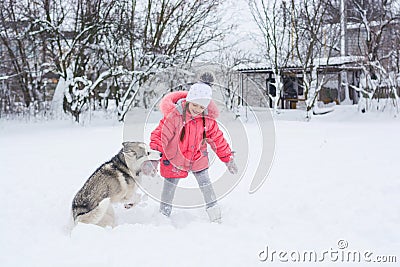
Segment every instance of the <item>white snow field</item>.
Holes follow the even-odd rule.
[[[276,140],[276,151],[273,165],[266,181],[254,195],[247,192],[252,178],[248,173],[231,193],[220,201],[223,213],[223,224],[210,223],[203,208],[193,209],[174,209],[170,219],[158,215],[158,203],[150,198],[130,210],[123,209],[122,205],[115,205],[118,227],[101,228],[93,225],[78,224],[72,231],[68,231],[71,203],[75,194],[94,170],[117,153],[123,140],[123,125],[114,120],[95,118],[84,126],[68,121],[45,121],[31,122],[0,119],[0,204],[2,208],[0,218],[0,266],[76,267],[103,266],[332,266],[398,266],[400,259],[400,177],[399,167],[400,143],[400,119],[384,113],[358,113],[355,106],[338,106],[334,112],[313,118],[308,123],[303,120],[304,112],[284,110],[275,118]],[[249,163],[249,168],[254,168],[254,163]]]

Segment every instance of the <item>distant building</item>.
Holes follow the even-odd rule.
[[[323,81],[322,88],[317,99],[325,103],[335,102],[339,104],[344,101],[346,93],[341,85],[341,78],[342,72],[346,72],[347,76],[348,90],[349,97],[353,104],[358,103],[358,92],[354,90],[351,86],[359,86],[362,69],[362,65],[365,59],[355,47],[356,41],[351,41],[349,46],[352,56],[340,56],[339,51],[330,58],[318,58],[314,59],[314,64],[317,74],[317,83],[319,84]],[[239,76],[239,85],[244,99],[249,105],[262,106],[272,106],[272,100],[268,98],[268,95],[275,96],[276,89],[274,85],[275,81],[274,73],[271,67],[264,64],[257,64],[249,67],[241,67],[237,69]],[[283,91],[281,92],[280,101],[278,106],[282,109],[293,109],[305,107],[304,101],[306,100],[305,90],[303,84],[303,67],[292,65],[281,69],[281,74],[283,81]],[[348,37],[355,38],[355,35],[349,33]],[[264,98],[261,102],[259,99],[261,93]]]
[[[397,61],[399,61],[400,45],[400,22],[396,20],[390,21],[383,19],[384,10],[377,0],[369,0],[356,4],[368,11],[368,17],[377,20],[368,22],[367,27],[363,24],[354,7],[350,7],[353,2],[347,2],[349,18],[344,28],[345,36],[344,46],[333,52],[330,58],[314,58],[314,65],[318,77],[317,81],[320,85],[324,76],[324,81],[317,100],[325,103],[334,102],[339,104],[346,100],[354,104],[358,103],[360,95],[353,87],[360,87],[360,81],[369,62],[377,60],[388,71],[399,73],[400,64],[397,66],[397,70],[393,70],[393,60],[389,57],[395,48],[397,55]],[[275,79],[271,66],[264,64],[255,65],[238,68],[239,82],[240,91],[244,101],[253,106],[272,106],[272,100],[268,98],[268,94],[275,96],[275,88],[273,84]],[[283,81],[283,90],[280,98],[279,107],[283,109],[304,108],[305,93],[303,87],[303,71],[300,66],[292,65],[281,69]],[[390,91],[385,81],[378,81],[378,89],[373,97],[385,98],[390,97]],[[339,12],[331,23],[335,24],[340,22]],[[347,75],[347,87],[343,85],[342,78]],[[331,5],[338,7],[340,1],[334,0]],[[368,33],[372,33],[371,41],[367,41]],[[396,89],[400,95],[400,88]]]
[[[319,65],[317,68],[318,82],[321,82],[321,77],[324,76],[324,83],[319,94],[319,100],[325,103],[335,102],[339,105],[344,99],[346,93],[340,90],[340,74],[343,70],[347,72],[348,82],[351,85],[358,86],[361,69],[359,63],[362,57],[336,57],[328,59],[317,59]],[[268,95],[276,96],[276,90],[274,85],[275,79],[273,72],[271,68],[260,65],[259,67],[241,68],[238,69],[240,86],[243,97],[248,104],[254,106],[271,107],[273,103]],[[282,71],[283,89],[280,99],[279,106],[282,109],[295,109],[301,107],[305,107],[304,101],[306,100],[305,92],[303,86],[303,74],[301,67],[292,66],[286,68]],[[358,103],[358,96],[356,90],[349,88],[350,98],[354,103]],[[259,98],[262,94],[262,99]]]

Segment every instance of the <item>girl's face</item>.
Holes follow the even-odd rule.
[[[194,117],[200,114],[204,111],[206,107],[200,105],[195,103],[189,102],[188,109],[191,115]]]

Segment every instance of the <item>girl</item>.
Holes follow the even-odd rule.
[[[192,172],[196,179],[203,194],[206,205],[206,210],[211,222],[221,222],[221,211],[216,201],[216,197],[208,174],[208,170],[209,164],[208,160],[207,143],[209,144],[221,161],[225,162],[231,174],[236,174],[238,170],[233,158],[233,154],[218,125],[215,120],[219,114],[217,107],[212,100],[212,90],[210,86],[201,82],[191,85],[189,92],[184,91],[180,91],[169,93],[161,100],[160,109],[164,116],[157,127],[151,134],[150,147],[161,152],[162,154],[160,170],[161,176],[165,177],[160,207],[160,212],[166,216],[170,215],[172,208],[171,204],[174,196],[175,190],[180,178],[184,178],[188,176],[188,171]]]

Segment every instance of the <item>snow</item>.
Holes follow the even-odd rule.
[[[304,122],[304,110],[283,110],[275,114],[276,148],[274,163],[266,181],[258,191],[250,195],[248,191],[254,172],[250,172],[231,193],[220,201],[223,213],[223,224],[210,224],[203,208],[193,209],[174,209],[170,219],[158,215],[158,203],[149,198],[136,207],[126,211],[120,204],[115,206],[118,227],[105,229],[91,225],[80,224],[68,232],[71,200],[85,181],[99,165],[108,160],[120,149],[124,131],[123,125],[113,120],[93,116],[91,123],[83,126],[69,121],[42,121],[36,122],[0,121],[0,197],[3,208],[0,220],[0,266],[230,266],[288,266],[278,260],[262,262],[258,259],[259,253],[267,247],[271,250],[297,251],[314,250],[319,253],[338,248],[338,240],[346,240],[350,250],[370,251],[377,255],[396,255],[399,262],[400,234],[398,228],[400,221],[400,175],[397,165],[400,148],[398,137],[400,130],[399,118],[393,118],[392,114],[377,112],[359,113],[356,106],[336,106],[334,111],[325,115],[315,116],[308,122]],[[294,266],[363,266],[358,263],[350,264],[326,260],[323,264],[295,262]],[[376,263],[368,263],[368,266],[382,266]],[[250,130],[255,122],[249,121]],[[255,168],[251,161],[247,167]],[[383,266],[396,266],[389,263]]]
[[[337,65],[349,63],[355,63],[365,61],[365,57],[361,56],[336,56],[338,57],[320,58],[316,58],[314,62],[321,66],[332,65]]]

